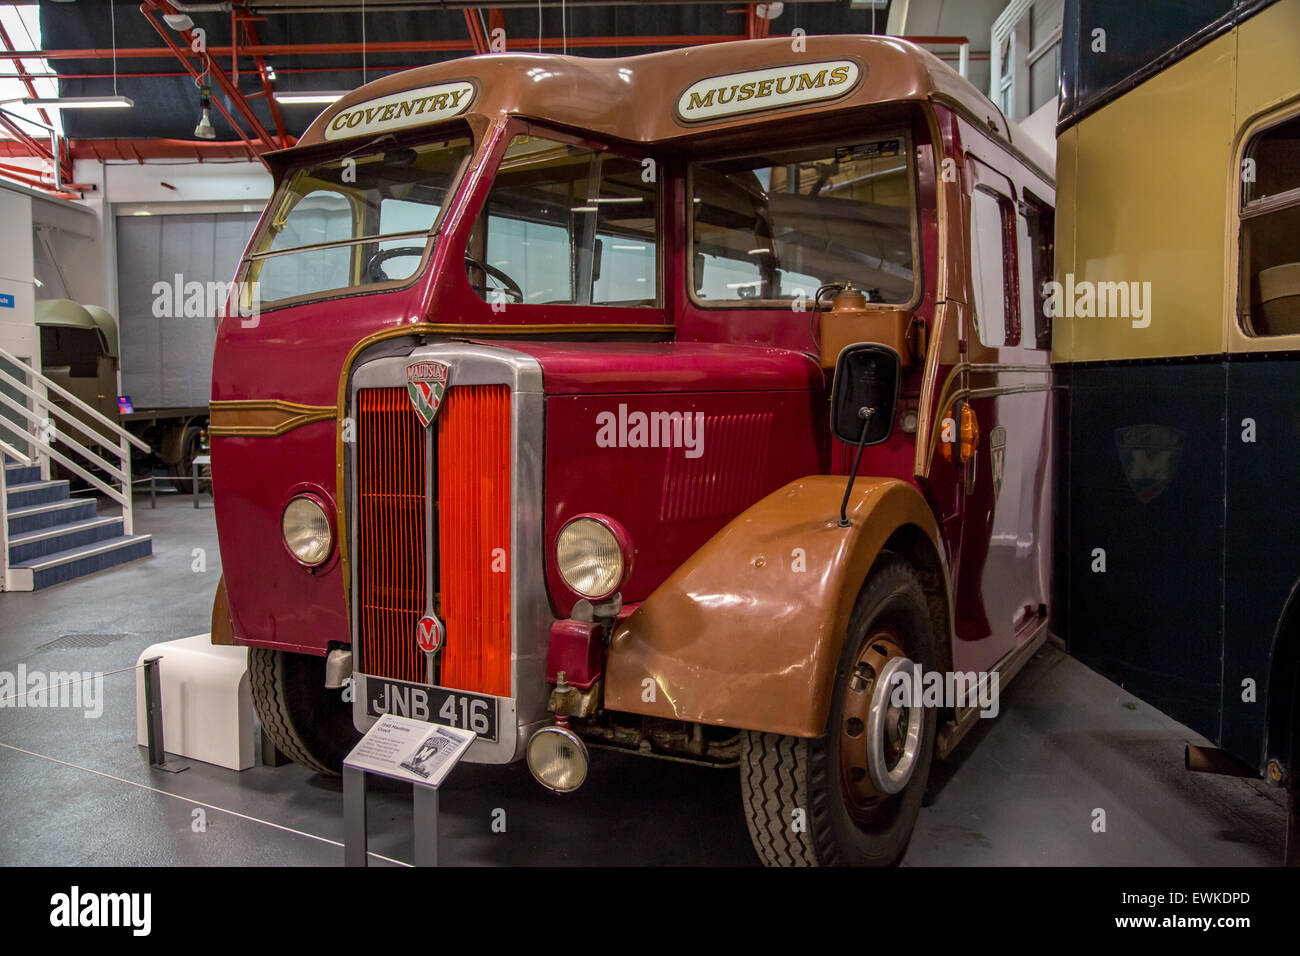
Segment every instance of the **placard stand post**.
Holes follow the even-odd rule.
[[[385,714],[373,725],[344,761],[343,772],[344,796],[344,861],[346,866],[368,867],[367,777],[372,774],[411,783],[413,787],[414,847],[414,865],[422,867],[438,866],[438,788],[475,740],[475,734],[466,730]]]
[[[359,767],[345,764],[343,771],[344,799],[344,835],[345,867],[368,867],[367,771]],[[423,783],[413,783],[414,865],[418,867],[436,867],[438,863],[438,790]]]

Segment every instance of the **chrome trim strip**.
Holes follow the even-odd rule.
[[[358,356],[347,390],[347,414],[355,414],[358,389],[372,387],[404,387],[406,364],[417,359],[437,360],[449,366],[448,388],[479,384],[507,384],[511,390],[511,642],[511,698],[498,698],[498,740],[474,742],[464,759],[479,763],[509,763],[522,759],[531,732],[550,722],[545,666],[549,627],[553,617],[546,591],[543,543],[543,430],[544,397],[541,364],[531,356],[496,346],[444,341],[412,349],[398,339],[375,344],[375,357]],[[354,661],[362,660],[357,646],[359,611],[355,597],[359,562],[365,558],[357,552],[355,492],[357,484],[357,459],[354,443],[344,446],[349,541],[351,545],[351,621]],[[366,715],[366,675],[355,672],[354,723],[363,732],[375,721]]]

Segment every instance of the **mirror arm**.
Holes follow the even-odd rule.
[[[857,445],[853,466],[851,470],[842,502],[839,523],[839,527],[849,527],[851,523],[847,518],[847,508],[852,489],[859,467],[867,435],[869,431],[871,418],[875,412],[874,408],[864,406],[859,409],[859,416],[864,420],[859,441]]]

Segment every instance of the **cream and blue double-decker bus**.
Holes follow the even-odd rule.
[[[1290,793],[1287,859],[1300,858],[1295,777],[1300,746],[1300,502],[1300,230],[1300,0],[1150,4],[1140,14],[1122,0],[1069,0],[1065,16],[1057,172],[1056,283],[1048,297],[1058,389],[1058,481],[1055,586],[1057,627],[1076,656],[1211,740],[1220,750],[1191,748],[1190,764],[1264,776]]]

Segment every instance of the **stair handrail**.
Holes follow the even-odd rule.
[[[29,467],[37,462],[0,438],[0,590],[10,590],[14,587],[9,574],[9,559],[7,489],[7,476],[5,472],[5,455],[12,459],[21,467]]]
[[[22,372],[31,376],[49,390],[54,392],[69,401],[76,407],[90,415],[93,420],[106,427],[115,436],[130,443],[143,452],[148,453],[152,450],[148,444],[129,432],[75,395],[62,387],[39,371],[31,367],[3,348],[0,348],[0,357],[7,360]],[[39,401],[50,406],[52,410],[61,410],[44,396],[32,395]],[[0,368],[0,375],[14,383],[14,379]]]
[[[118,461],[116,468],[109,459],[87,448],[61,430],[56,430],[53,442],[37,438],[24,427],[6,417],[6,426],[36,450],[37,460],[55,460],[122,507],[123,533],[128,536],[133,535],[133,486],[131,474],[131,446],[147,453],[151,450],[149,445],[58,384],[1,347],[0,356],[17,369],[21,379],[0,368],[0,382],[8,384],[34,401],[35,407],[30,409],[0,392],[0,403],[17,410],[25,419],[39,421],[42,415],[60,419]],[[54,447],[54,442],[60,442],[82,455],[92,468],[100,468],[122,483],[120,491]],[[73,406],[86,414],[87,419],[78,418],[68,409],[54,403],[49,396],[50,391],[65,399]],[[9,559],[7,546],[0,553],[0,570],[4,581],[8,579]],[[7,532],[7,508],[0,512]],[[93,425],[98,425],[108,433],[97,432]],[[14,456],[30,462],[30,455]],[[45,394],[37,390],[37,385],[44,386]],[[117,438],[115,448],[109,435]],[[0,501],[0,508],[8,504]]]

